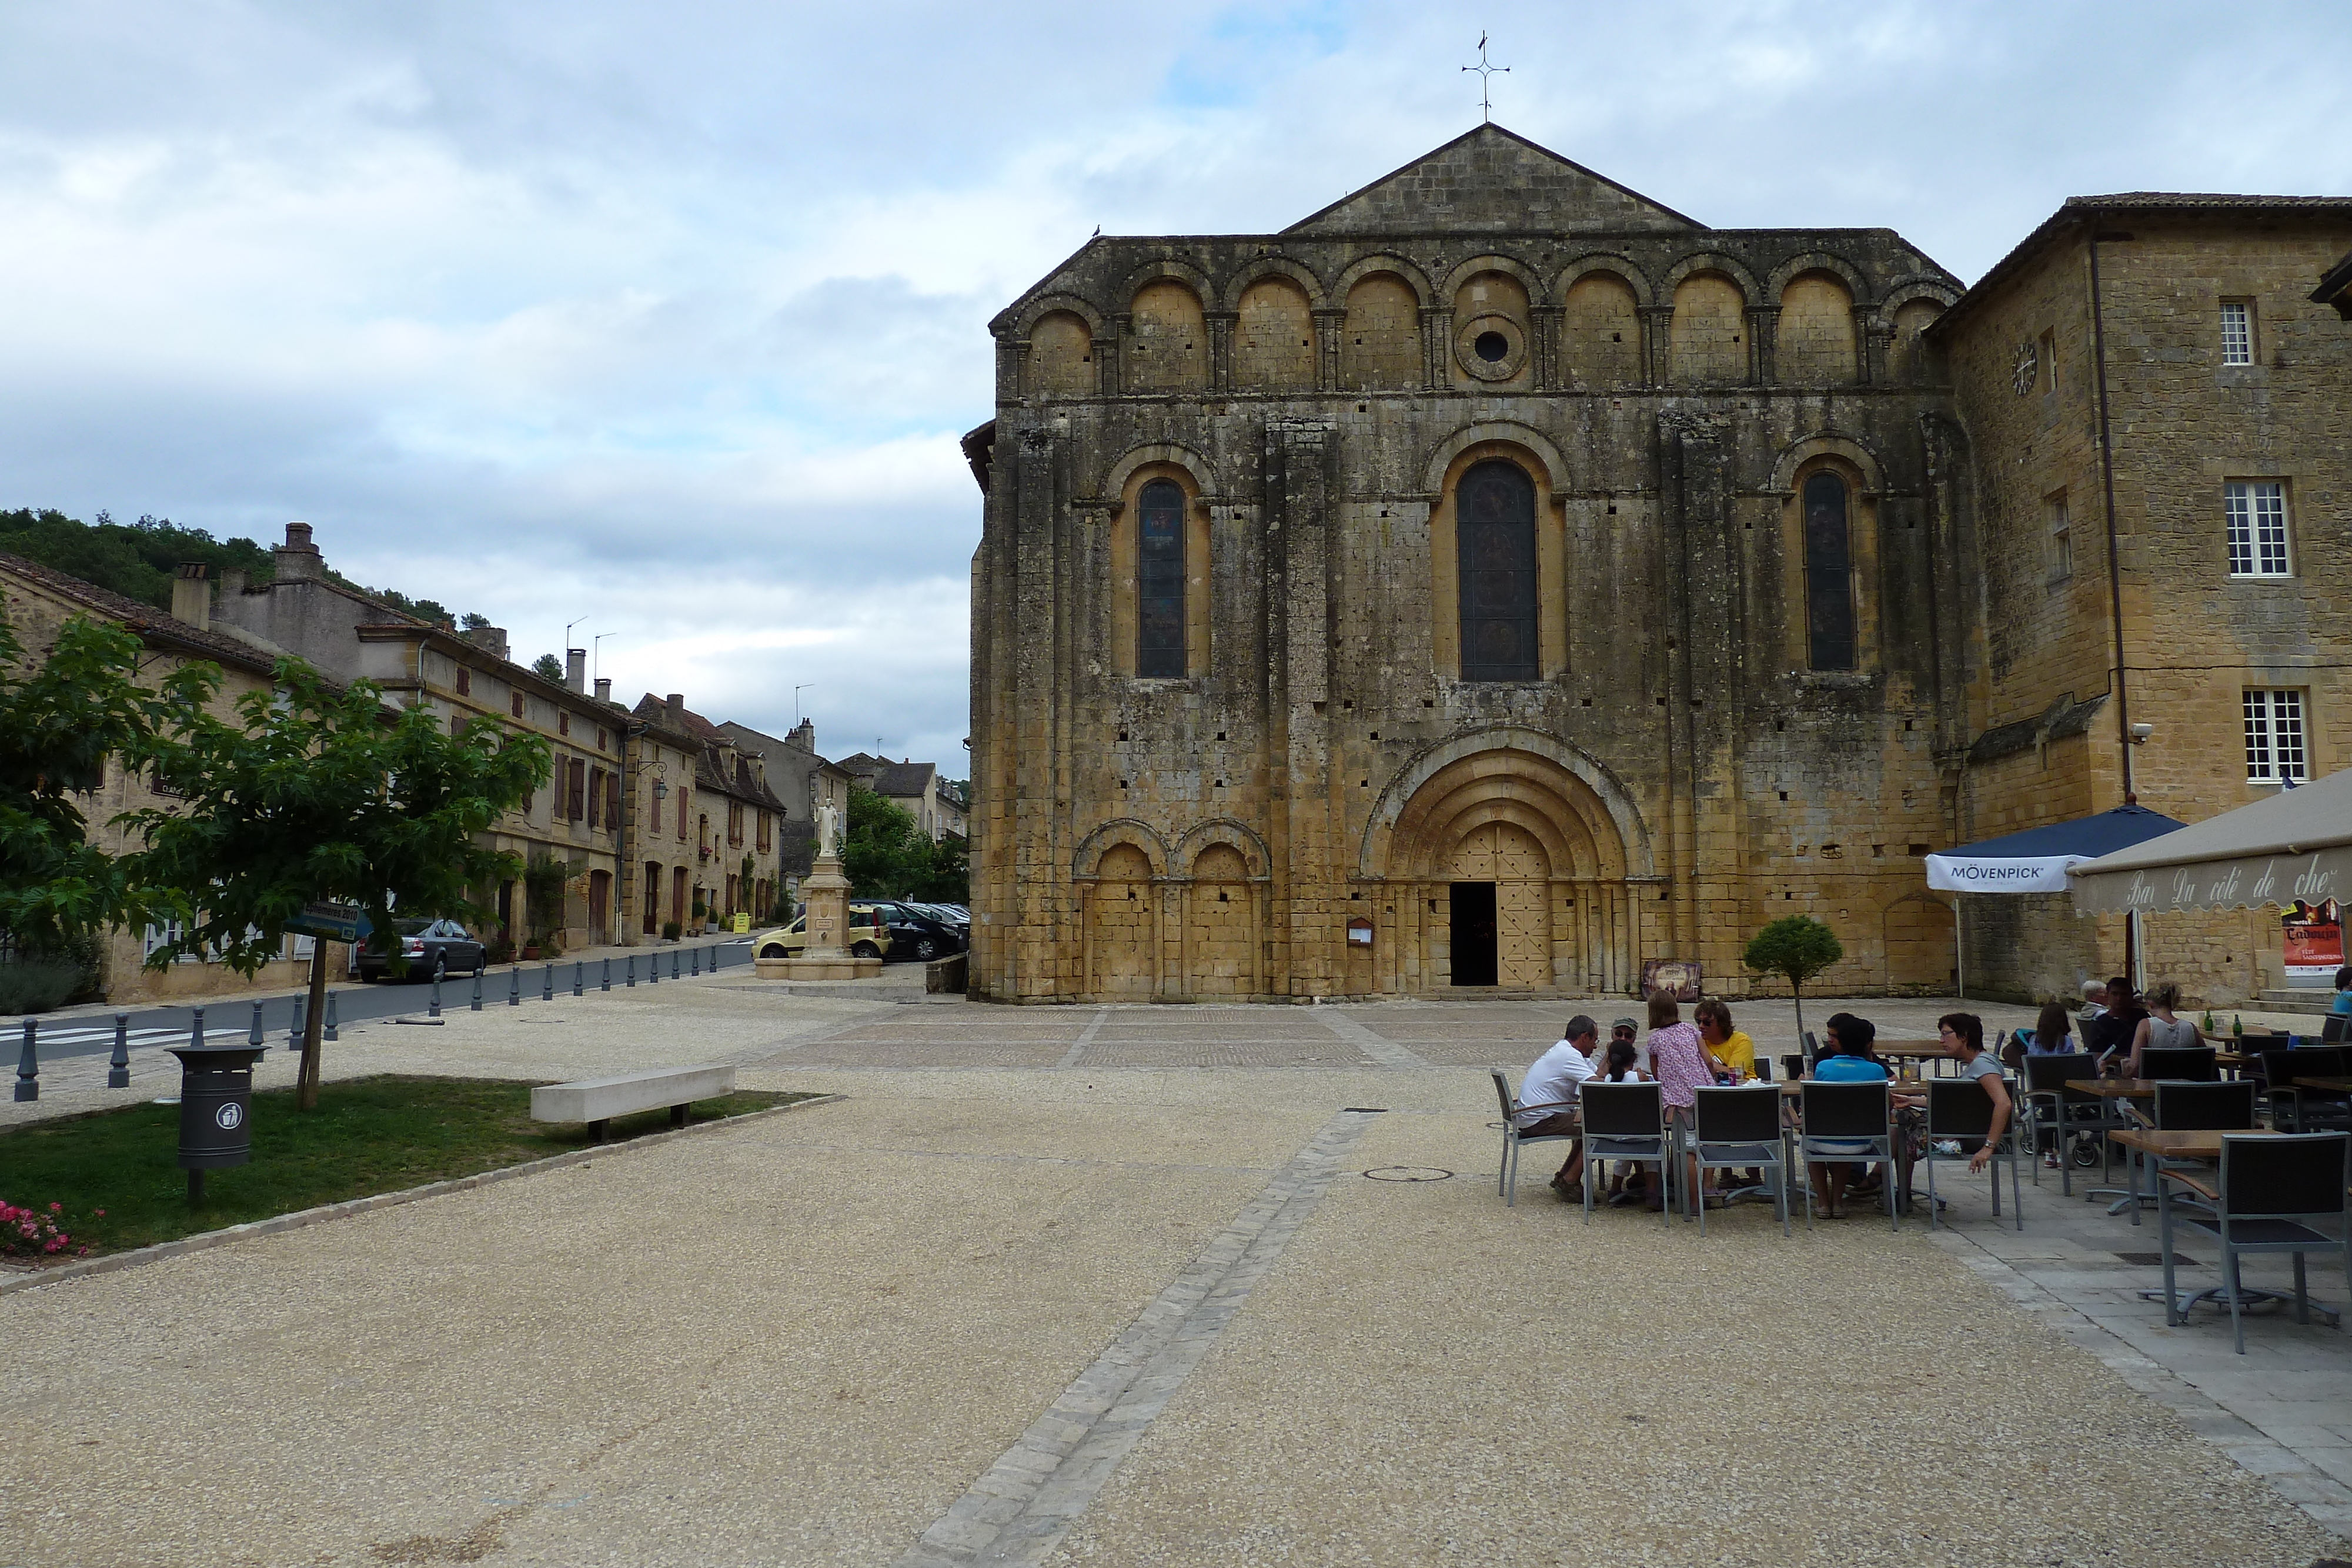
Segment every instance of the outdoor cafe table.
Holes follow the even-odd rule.
[[[2160,1186],[2162,1159],[2220,1159],[2224,1137],[2276,1136],[2273,1129],[2189,1130],[2121,1129],[2109,1132],[2109,1140],[2131,1152],[2144,1166],[2150,1158],[2157,1161],[2155,1179]],[[2197,1301],[2223,1295],[2222,1286],[2184,1294],[2175,1304],[2176,1316],[2183,1318]],[[2242,1288],[2240,1293],[2242,1304],[2289,1299],[2275,1292]],[[2165,1301],[2165,1291],[2140,1291],[2142,1300]],[[2133,1205],[2133,1224],[2139,1224],[2137,1204]]]
[[[2068,1094],[2098,1099],[2105,1103],[2126,1099],[2136,1101],[2153,1099],[2156,1090],[2155,1080],[2103,1077],[2089,1079],[2068,1080],[2063,1086]],[[2131,1209],[2133,1225],[2139,1225],[2138,1207],[2147,1196],[2141,1193],[2136,1177],[2127,1189],[2089,1188],[2086,1197],[2120,1190],[2123,1194],[2106,1210],[2111,1215]]]
[[[2337,1093],[2352,1093],[2352,1077],[2334,1076],[2319,1076],[2315,1077],[2298,1077],[2294,1080],[2294,1086]]]

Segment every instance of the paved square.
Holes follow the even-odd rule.
[[[1512,1208],[1496,1195],[1491,1062],[1519,1072],[1573,1007],[1526,1004],[1016,1009],[778,997],[731,978],[453,1016],[442,1030],[364,1025],[330,1051],[331,1073],[418,1070],[548,1079],[708,1059],[739,1062],[743,1083],[845,1096],[509,1182],[1,1296],[0,1563],[1757,1563],[2306,1564],[2343,1547],[2352,1359],[2343,1333],[2261,1317],[2242,1361],[2210,1312],[2179,1331],[2136,1296],[2153,1231],[2029,1186],[2024,1233],[1991,1226],[1979,1185],[1959,1181],[1951,1229],[1846,1220],[1784,1239],[1768,1213],[1744,1205],[1696,1227],[1622,1209],[1583,1218],[1546,1193],[1538,1145]],[[10,1119],[106,1103],[101,1062],[61,1065]],[[1927,1031],[1937,1003],[1855,1003],[1894,1035]],[[1793,1034],[1786,1003],[1739,1009],[1767,1050]],[[2321,1298],[2341,1304],[2341,1275],[2315,1270]],[[169,1081],[142,1060],[137,1094]]]

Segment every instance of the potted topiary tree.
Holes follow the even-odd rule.
[[[1749,970],[1781,977],[1790,982],[1795,1001],[1798,1035],[1802,1039],[1801,987],[1843,958],[1842,944],[1827,925],[1806,915],[1790,915],[1770,922],[1751,939],[1743,952],[1743,963]]]

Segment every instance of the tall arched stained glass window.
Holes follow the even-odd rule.
[[[1138,674],[1144,677],[1181,677],[1186,674],[1184,495],[1178,484],[1163,479],[1146,483],[1139,497],[1138,604]]]
[[[1839,476],[1823,472],[1809,476],[1803,486],[1805,580],[1809,638],[1809,666],[1815,670],[1852,670],[1857,664],[1847,485]]]
[[[1538,678],[1534,485],[1520,467],[1493,459],[1475,465],[1460,480],[1455,496],[1462,678],[1466,681],[1526,681]]]

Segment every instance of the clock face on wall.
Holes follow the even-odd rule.
[[[2022,342],[2018,347],[2013,362],[2012,382],[2015,392],[2021,396],[2030,392],[2035,385],[2038,364],[2035,346],[2030,342]]]

